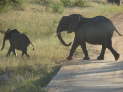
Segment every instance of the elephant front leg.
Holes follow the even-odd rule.
[[[67,60],[72,60],[72,57],[76,49],[79,45],[79,44],[76,40],[75,38],[71,49],[68,57],[67,56]]]
[[[100,54],[97,58],[97,60],[104,60],[104,56],[106,48],[106,46],[104,45],[102,45],[102,49]]]
[[[10,47],[6,56],[10,56],[11,50],[12,52],[12,47]]]
[[[13,55],[17,56],[16,51],[15,53],[15,48],[12,49]]]
[[[85,57],[84,56],[83,60],[89,60],[90,59],[88,55],[88,52],[86,47],[86,43],[84,42],[82,42],[81,45],[81,47],[84,53]]]

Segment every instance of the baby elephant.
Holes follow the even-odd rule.
[[[28,58],[29,56],[27,52],[27,48],[29,45],[30,43],[33,47],[33,51],[34,50],[34,46],[33,45],[29,39],[24,33],[20,33],[17,29],[13,29],[13,30],[8,29],[6,32],[2,31],[0,31],[1,33],[5,33],[4,34],[3,42],[1,50],[3,50],[3,49],[5,45],[5,41],[8,40],[9,40],[10,46],[9,50],[8,51],[7,56],[10,56],[10,54],[12,51],[15,56],[16,56],[15,48],[16,49],[23,51],[22,52],[22,56],[25,54]]]

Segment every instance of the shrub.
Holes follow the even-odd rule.
[[[83,0],[76,0],[74,4],[75,6],[82,7],[86,6],[86,2]]]
[[[18,5],[22,4],[23,0],[0,0],[0,5],[3,5],[4,6],[8,4],[10,5],[14,5],[18,4]]]
[[[39,0],[41,4],[47,6],[54,1],[50,0]]]
[[[63,13],[64,9],[63,4],[59,2],[52,2],[50,6],[52,8],[53,12],[59,13]]]
[[[73,6],[81,7],[86,6],[86,1],[84,0],[59,0],[63,3],[64,7],[75,7]]]
[[[0,0],[0,11],[8,10],[9,8],[22,9],[22,6],[23,0]]]
[[[59,0],[63,3],[64,7],[69,7],[73,6],[73,2],[70,0]]]

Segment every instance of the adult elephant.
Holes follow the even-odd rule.
[[[81,45],[81,47],[84,53],[85,57],[82,59],[86,60],[90,59],[88,55],[88,52],[86,48],[86,42],[93,44],[98,44],[102,45],[102,49],[100,55],[96,58],[99,60],[103,60],[104,58],[104,56],[106,48],[108,48],[112,53],[116,61],[117,60],[118,60],[120,55],[119,54],[119,53],[114,50],[112,46],[112,40],[113,32],[116,31],[121,37],[121,35],[117,30],[116,28],[111,21],[107,18],[103,16],[98,16],[91,18],[86,18],[82,16],[79,14],[74,14],[67,16],[63,16],[61,19],[57,28],[57,34],[58,38],[61,42],[62,44],[66,46],[70,46],[71,44],[71,42],[67,44],[62,38],[61,36],[61,32],[66,31],[69,33],[74,32],[75,34],[75,35],[71,50],[70,51],[69,56],[66,58],[71,61],[73,54],[78,46]]]
[[[14,55],[16,55],[15,50],[16,49],[23,51],[22,52],[22,56],[25,54],[28,58],[29,56],[27,53],[27,46],[28,48],[29,44],[32,44],[33,48],[34,47],[30,40],[29,39],[25,34],[21,33],[16,29],[11,29],[13,30],[8,29],[7,31],[0,31],[1,33],[5,33],[4,34],[3,42],[1,50],[3,50],[5,45],[5,41],[8,40],[9,40],[10,46],[10,47],[8,51],[7,56],[10,56],[10,54],[12,51]]]

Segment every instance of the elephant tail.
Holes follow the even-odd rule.
[[[31,41],[30,43],[33,48],[33,50],[35,50],[34,46]]]
[[[119,36],[123,36],[116,28],[115,30]]]

